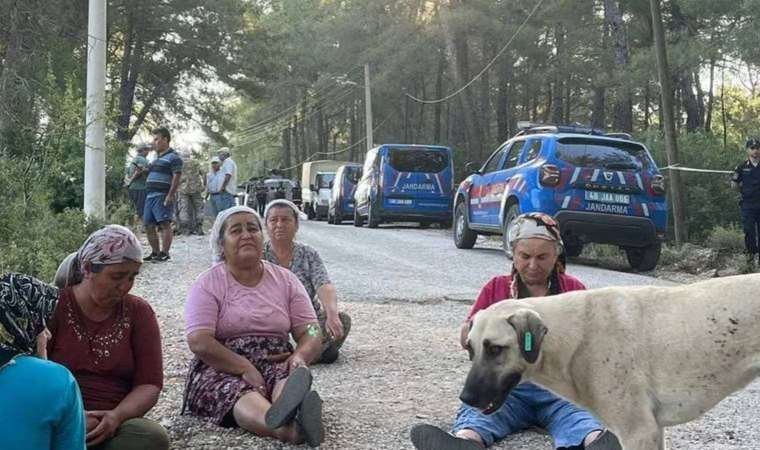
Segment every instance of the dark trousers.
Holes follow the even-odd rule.
[[[745,246],[746,250],[749,254],[756,255],[760,250],[760,246],[758,242],[758,238],[760,235],[760,206],[755,207],[742,207],[741,211],[742,223],[745,236]]]

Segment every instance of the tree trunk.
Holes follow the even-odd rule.
[[[606,128],[606,117],[605,104],[606,88],[597,86],[593,88],[593,102],[591,118],[591,126],[594,128],[602,129]]]
[[[661,96],[663,111],[666,151],[669,167],[679,164],[679,158],[673,114],[673,104],[672,91],[670,85],[670,74],[667,61],[666,44],[660,8],[660,0],[650,0],[650,7],[652,20],[657,67],[661,88]],[[687,241],[688,235],[685,226],[685,219],[680,174],[678,170],[671,170],[669,174],[669,181],[674,223],[676,245],[680,246]]]
[[[434,127],[433,136],[433,142],[440,143],[442,138],[441,134],[442,132],[442,112],[443,102],[439,102],[434,105],[434,116],[433,123]],[[436,79],[435,98],[441,98],[444,96],[443,91],[443,74],[445,70],[445,65],[446,61],[444,52],[441,49],[439,57],[438,72],[437,70]]]
[[[496,105],[497,138],[499,142],[504,142],[512,135],[511,125],[509,120],[510,100],[510,87],[512,80],[512,63],[510,58],[503,54],[501,63],[501,67],[498,73],[498,89]]]
[[[650,118],[651,98],[650,100],[651,93],[650,89],[649,82],[647,82],[644,89],[644,106],[643,104],[644,120],[643,129],[648,131],[650,124]]]
[[[551,122],[558,125],[563,123],[564,103],[564,99],[565,69],[565,30],[562,24],[559,23],[554,26],[554,39],[556,52],[555,61],[553,86],[549,87],[549,104],[547,107],[547,113],[551,110]]]
[[[469,65],[469,49],[466,32],[451,29],[450,24],[445,22],[444,26],[447,46],[451,64],[451,69],[456,86],[464,86],[470,79]],[[482,159],[483,152],[482,131],[481,126],[478,121],[477,106],[470,89],[467,89],[457,96],[459,100],[461,113],[466,131],[466,143],[466,147],[475,158]],[[460,1],[451,1],[451,8],[460,3]]]
[[[610,35],[613,49],[614,70],[621,75],[626,73],[629,63],[628,37],[624,25],[623,14],[618,0],[604,0],[605,19]],[[615,96],[613,110],[613,129],[626,132],[633,132],[632,94],[624,76],[617,76],[616,79],[621,80],[621,84],[615,89]]]

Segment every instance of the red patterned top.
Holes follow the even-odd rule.
[[[468,321],[479,311],[488,307],[502,300],[513,298],[511,291],[512,275],[503,275],[492,278],[481,290],[467,317]],[[585,290],[586,288],[578,279],[564,273],[558,274],[559,280],[559,292],[561,293],[578,290]]]
[[[60,300],[53,318],[48,326],[53,336],[48,345],[48,358],[65,366],[74,374],[81,390],[86,410],[112,410],[130,393],[134,386],[148,384],[163,387],[163,373],[161,344],[158,324],[155,314],[149,304],[139,297],[128,295],[108,319],[100,322],[92,321],[85,316],[76,301],[71,287],[61,291]]]

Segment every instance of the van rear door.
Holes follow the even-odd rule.
[[[452,184],[451,157],[449,149],[420,147],[392,147],[388,149],[383,170],[383,181],[384,207],[416,207],[447,208],[451,194]]]

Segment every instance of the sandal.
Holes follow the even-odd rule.
[[[309,370],[305,367],[298,367],[291,372],[279,397],[271,406],[267,412],[265,418],[265,422],[268,428],[274,430],[290,422],[295,416],[298,408],[310,390],[312,381],[312,376]]]
[[[411,439],[415,449],[420,450],[481,450],[484,448],[472,441],[456,437],[449,433],[437,427],[425,423],[420,425],[415,425],[411,430]]]
[[[309,446],[312,447],[317,447],[324,441],[324,430],[322,420],[322,401],[318,393],[314,391],[309,391],[301,404],[295,419],[299,425]]]
[[[622,447],[618,439],[615,434],[608,430],[604,430],[597,438],[586,447],[587,450],[622,450]]]

